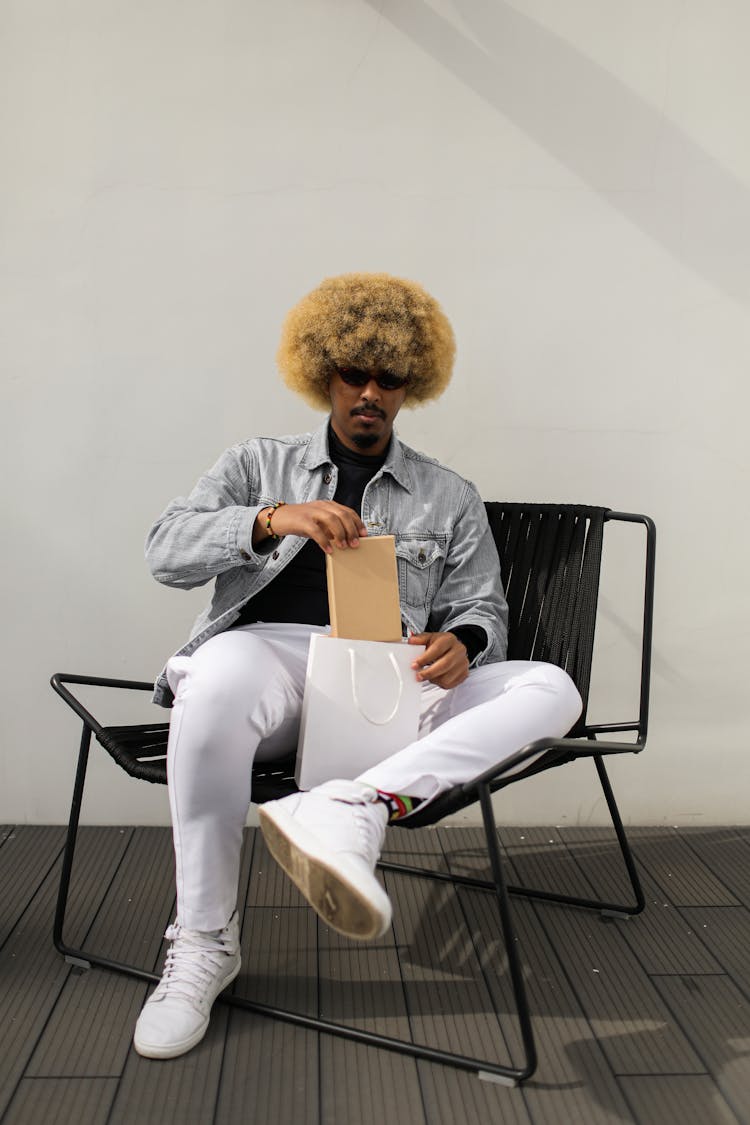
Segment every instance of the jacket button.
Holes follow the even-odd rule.
[[[274,550],[272,557],[273,560],[277,560],[279,557],[279,552],[278,550]]]
[[[424,550],[420,550],[418,554],[418,561],[423,564],[426,560],[426,556]]]
[[[330,473],[326,473],[323,478],[324,482],[324,483],[328,484],[332,481],[332,477]]]

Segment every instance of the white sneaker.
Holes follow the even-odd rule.
[[[212,1004],[218,995],[240,972],[239,929],[237,911],[223,930],[209,933],[187,930],[176,923],[168,927],[165,937],[172,943],[167,953],[161,981],[146,1003],[137,1022],[134,1037],[134,1047],[140,1055],[150,1058],[171,1058],[183,1054],[201,1041],[207,1031]]]
[[[370,940],[382,936],[391,924],[392,912],[390,900],[375,876],[375,867],[380,854],[389,813],[372,787],[348,780],[329,781],[307,793],[294,794],[279,800],[264,803],[259,810],[260,826],[271,853],[323,920],[345,936],[360,940]]]

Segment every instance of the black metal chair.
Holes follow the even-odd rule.
[[[455,787],[400,825],[404,830],[431,825],[471,804],[480,803],[492,876],[491,880],[452,875],[384,861],[379,866],[385,870],[439,880],[492,893],[496,899],[525,1058],[519,1065],[503,1065],[379,1035],[229,994],[221,996],[224,1002],[311,1029],[477,1073],[482,1077],[513,1085],[529,1078],[536,1068],[536,1050],[508,897],[509,893],[598,911],[611,916],[637,915],[644,907],[644,895],[603,761],[604,755],[640,752],[645,747],[648,717],[656,529],[649,517],[587,506],[487,502],[486,508],[498,551],[510,611],[509,658],[542,660],[562,666],[573,678],[585,703],[581,717],[565,738],[535,741],[474,781]],[[632,903],[618,904],[505,884],[491,794],[534,774],[582,758],[592,758],[610,813],[633,895]],[[643,525],[646,531],[639,711],[636,719],[606,724],[588,724],[587,713],[604,528],[615,521]],[[91,715],[67,685],[84,685],[152,691],[152,683],[62,674],[52,677],[52,686],[81,719],[83,727],[54,926],[54,944],[69,962],[86,967],[96,964],[147,981],[158,981],[156,974],[65,943],[63,932],[91,735],[132,778],[165,784],[168,722],[106,727]],[[287,761],[253,769],[253,801],[260,803],[295,791],[293,754]],[[634,735],[634,741],[604,740],[602,736]]]

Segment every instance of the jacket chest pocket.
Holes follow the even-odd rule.
[[[440,584],[446,549],[445,545],[433,539],[403,539],[397,539],[396,554],[400,595],[405,604],[417,607],[431,605]]]

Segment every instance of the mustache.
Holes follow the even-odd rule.
[[[385,412],[376,407],[370,408],[358,407],[351,410],[351,416],[357,416],[378,417],[385,420]]]

